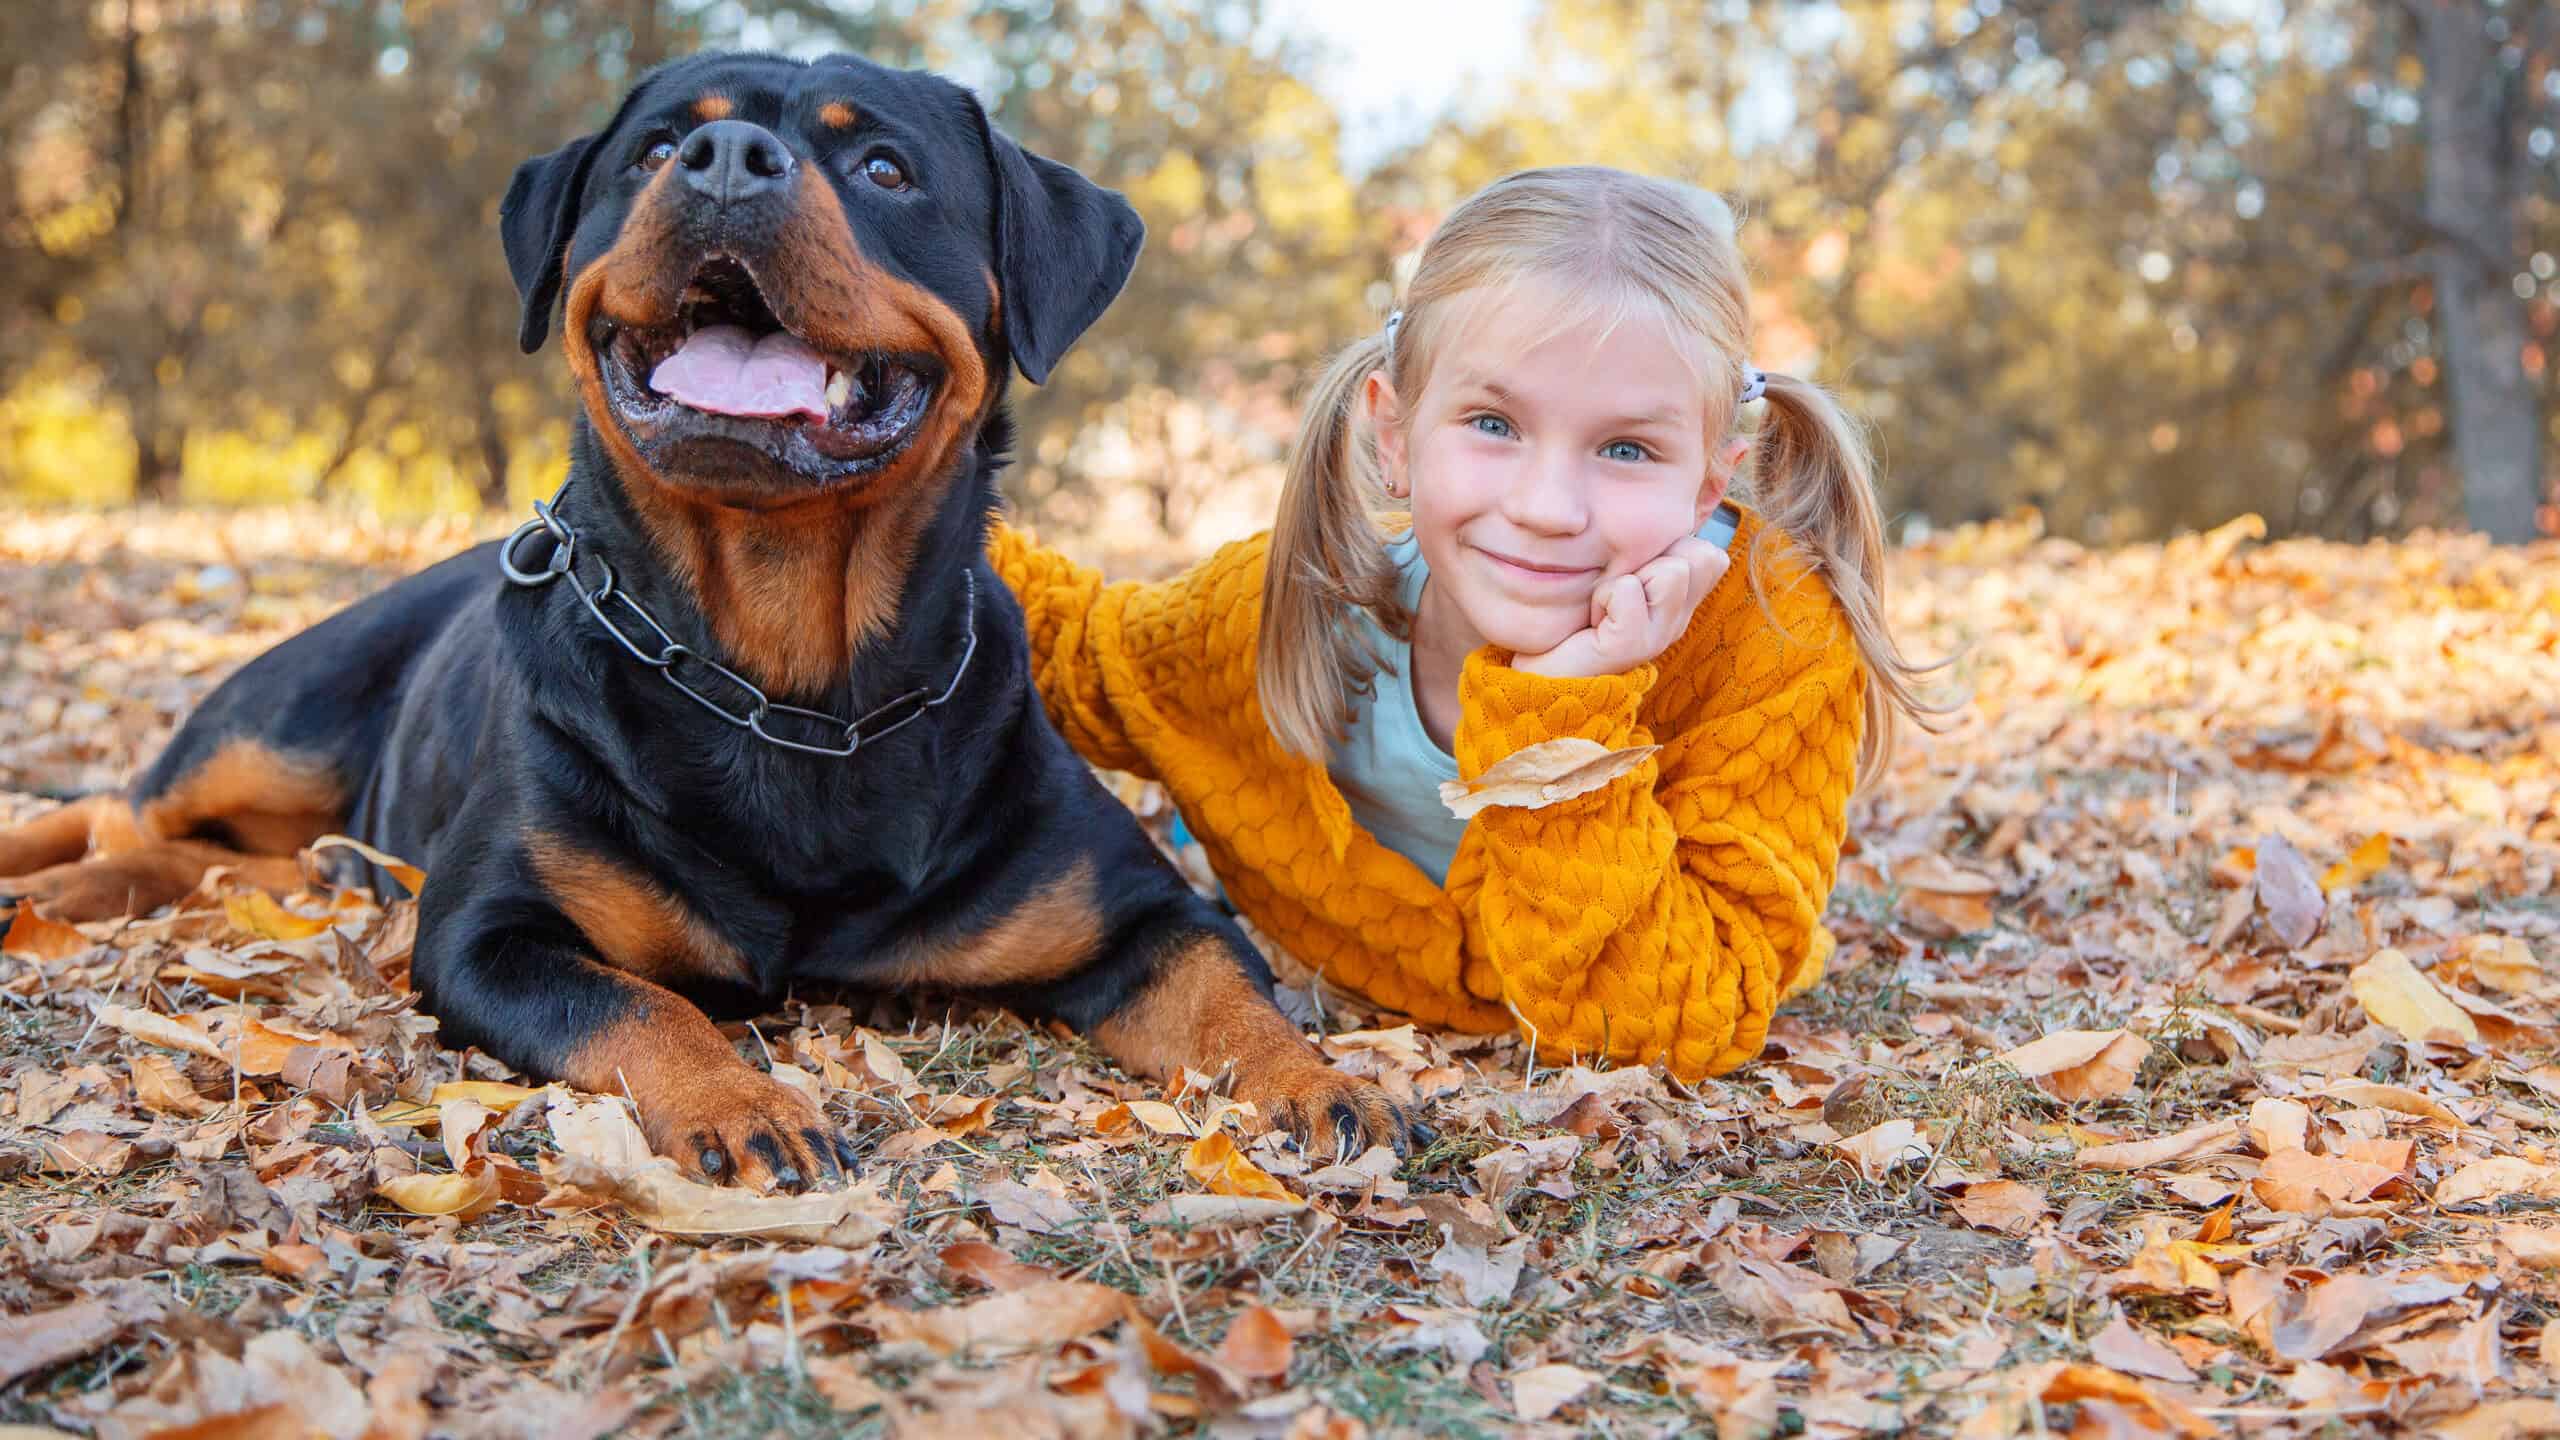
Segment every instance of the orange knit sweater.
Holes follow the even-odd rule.
[[[1819,979],[1832,939],[1817,921],[1833,882],[1862,723],[1858,657],[1831,593],[1773,544],[1764,585],[1779,625],[1755,601],[1746,569],[1758,518],[1746,511],[1731,550],[1737,560],[1669,651],[1631,673],[1579,680],[1528,675],[1487,649],[1464,662],[1455,755],[1469,779],[1526,745],[1572,735],[1614,748],[1660,742],[1661,752],[1603,789],[1544,808],[1489,807],[1469,823],[1443,887],[1360,829],[1324,768],[1283,750],[1264,725],[1254,674],[1269,536],[1234,543],[1170,581],[1111,583],[999,522],[989,554],[1026,611],[1036,683],[1055,723],[1090,762],[1164,782],[1238,909],[1325,980],[1424,1022],[1484,1033],[1521,1025],[1549,1061],[1662,1062],[1683,1081],[1724,1072],[1756,1056],[1777,1002]]]

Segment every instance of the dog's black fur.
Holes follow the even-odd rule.
[[[414,980],[449,1044],[479,1047],[528,1073],[635,1096],[654,1144],[705,1175],[793,1187],[837,1176],[851,1161],[813,1106],[744,1061],[702,1013],[754,1014],[803,981],[958,989],[1068,1023],[1142,1070],[1235,1067],[1237,1090],[1305,1135],[1405,1144],[1405,1119],[1377,1089],[1329,1070],[1268,1002],[1269,972],[1235,927],[1194,895],[1050,726],[1033,692],[1020,609],[982,557],[1010,428],[1002,405],[1009,367],[1040,380],[1119,292],[1141,246],[1141,224],[1122,198],[1015,146],[956,85],[843,57],[700,56],[653,71],[603,130],[522,166],[501,212],[529,352],[567,299],[565,342],[584,397],[560,519],[575,531],[574,572],[592,588],[605,574],[684,648],[720,661],[781,701],[849,718],[917,690],[950,698],[846,759],[779,748],[711,713],[617,643],[567,583],[507,584],[496,545],[469,550],[392,587],[255,659],[209,697],[114,812],[93,809],[80,854],[44,853],[48,819],[0,837],[0,885],[66,911],[122,909],[226,856],[287,856],[325,826],[425,864]],[[827,427],[699,414],[642,384],[689,288],[717,283],[734,310],[756,311],[861,371],[882,413]],[[678,671],[734,711],[752,700],[689,660]],[[653,652],[657,637],[617,601],[605,611]],[[537,534],[513,554],[538,569],[554,546]]]

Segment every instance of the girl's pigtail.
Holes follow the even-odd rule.
[[[1347,725],[1349,696],[1377,672],[1383,658],[1344,620],[1350,606],[1367,609],[1392,633],[1402,633],[1403,622],[1395,604],[1395,578],[1370,507],[1376,462],[1354,416],[1364,381],[1388,360],[1385,340],[1373,334],[1353,343],[1335,357],[1308,399],[1293,449],[1270,544],[1256,663],[1258,692],[1268,726],[1285,749],[1320,764]]]
[[[1800,558],[1829,583],[1849,627],[1864,673],[1864,729],[1858,762],[1861,785],[1879,775],[1893,750],[1899,719],[1907,716],[1934,733],[1958,703],[1930,699],[1923,691],[1920,678],[1947,665],[1945,659],[1923,666],[1907,659],[1891,633],[1882,600],[1887,547],[1870,448],[1858,426],[1821,385],[1773,373],[1766,376],[1767,413],[1755,435],[1754,490],[1765,523],[1755,544],[1751,576],[1756,598],[1768,609],[1757,548],[1781,534],[1794,541]]]

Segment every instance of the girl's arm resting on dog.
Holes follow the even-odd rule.
[[[987,552],[991,565],[1021,603],[1029,641],[1032,678],[1051,719],[1078,753],[1094,764],[1153,777],[1127,734],[1109,692],[1108,674],[1114,669],[1110,646],[1099,638],[1097,620],[1112,589],[1099,572],[1037,543],[1031,536],[999,519],[991,527]]]
[[[1236,721],[1246,708],[1235,702],[1232,667],[1253,652],[1265,542],[1260,538],[1230,544],[1185,572],[1164,580],[1106,582],[1101,573],[1037,543],[1030,535],[999,520],[991,529],[987,552],[991,564],[1022,604],[1030,646],[1032,677],[1049,715],[1076,751],[1091,763],[1152,779],[1161,778],[1149,753],[1158,735],[1178,734],[1195,741]]]
[[[1764,630],[1729,667],[1730,679],[1692,710],[1683,742],[1594,792],[1539,809],[1490,806],[1470,826],[1485,872],[1466,919],[1500,975],[1507,1000],[1550,1052],[1666,1064],[1683,1081],[1732,1069],[1760,1051],[1773,1009],[1807,965],[1843,838],[1862,720],[1855,652],[1843,635],[1827,646],[1781,645]],[[1614,748],[1654,742],[1637,718],[1639,701],[1665,679],[1650,664],[1624,675],[1562,680],[1523,674],[1479,651],[1464,668],[1457,756],[1467,776],[1536,741],[1578,736]]]

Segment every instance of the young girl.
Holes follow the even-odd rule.
[[[1427,243],[1401,312],[1338,356],[1309,401],[1275,527],[1164,583],[1111,583],[999,525],[990,554],[1025,607],[1038,685],[1053,719],[1089,761],[1163,781],[1241,913],[1323,978],[1422,1021],[1480,1032],[1519,1026],[1549,1061],[1662,1062],[1683,1081],[1727,1071],[1757,1054],[1776,1004],[1819,978],[1832,941],[1817,921],[1832,883],[1853,779],[1880,764],[1899,714],[1927,714],[1879,602],[1884,545],[1867,453],[1849,420],[1817,385],[1749,366],[1750,304],[1730,211],[1711,194],[1611,169],[1578,166],[1513,174],[1461,204]],[[1459,821],[1437,789],[1539,742],[1568,737],[1660,752],[1597,790],[1537,809],[1498,805]],[[1725,504],[1746,455],[1754,506]],[[1736,433],[1742,406],[1767,402],[1750,436]],[[1384,503],[1411,511],[1405,528],[1372,513]]]

